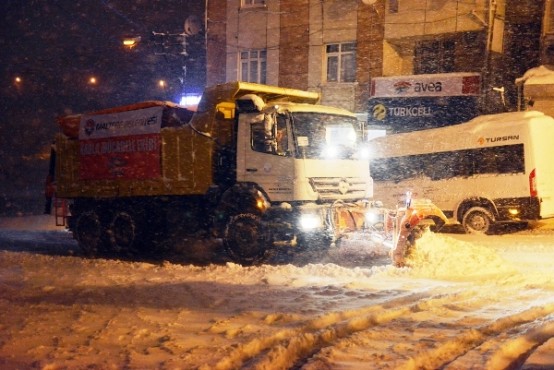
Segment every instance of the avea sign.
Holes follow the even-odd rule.
[[[438,81],[436,82],[426,83],[418,82],[415,84],[414,91],[418,93],[425,92],[442,92],[442,82]]]
[[[480,94],[480,74],[474,73],[449,73],[445,74],[433,74],[402,76],[386,77],[377,77],[372,79],[371,90],[371,98],[394,97],[412,97],[467,96],[476,96]]]
[[[371,88],[371,95],[369,101],[368,124],[386,128],[394,132],[403,132],[443,126],[459,123],[472,119],[478,114],[478,104],[480,92],[480,73],[447,73],[445,74],[434,74],[387,77],[379,77],[372,79]]]

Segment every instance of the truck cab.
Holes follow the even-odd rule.
[[[226,188],[215,213],[216,221],[220,219],[219,233],[227,243],[230,254],[239,253],[235,258],[242,260],[253,250],[262,250],[257,246],[260,238],[273,246],[303,248],[325,247],[331,244],[334,232],[327,222],[333,205],[337,202],[353,202],[370,198],[372,194],[372,182],[368,170],[369,161],[360,139],[363,135],[355,115],[346,110],[316,104],[320,96],[316,93],[273,87],[271,91],[264,91],[254,84],[240,83],[240,88],[252,90],[247,93],[237,93],[231,105],[218,103],[216,116],[235,122],[226,126],[234,126],[236,140],[230,141],[227,149],[220,152],[232,153],[233,163],[227,163],[227,168],[234,167],[233,184],[220,184]],[[229,154],[219,156],[228,160]],[[223,170],[219,172],[230,174]]]
[[[371,179],[367,170],[368,159],[361,147],[357,119],[348,112],[333,108],[315,109],[313,105],[289,104],[273,103],[259,112],[240,114],[238,122],[237,149],[237,181],[258,184],[269,198],[270,202],[310,202],[327,203],[339,200],[352,201],[371,197]]]

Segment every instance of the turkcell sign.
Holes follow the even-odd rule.
[[[160,160],[162,107],[152,107],[132,111],[95,115],[83,115],[80,122],[79,133],[79,144],[80,178],[84,180],[118,179],[148,179],[160,177]]]
[[[444,126],[468,121],[478,115],[478,106],[481,80],[479,73],[447,73],[443,74],[431,74],[372,78],[371,93],[369,104],[368,125],[386,126],[391,132],[403,132]]]

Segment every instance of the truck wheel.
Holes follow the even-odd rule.
[[[492,215],[487,209],[480,207],[473,207],[466,212],[462,220],[462,224],[467,234],[485,234],[489,232],[493,223],[494,219]]]
[[[98,216],[94,211],[88,211],[81,214],[78,218],[75,225],[75,236],[80,247],[86,256],[91,257],[96,256],[102,246],[102,239],[103,229]]]
[[[132,216],[126,212],[117,212],[113,218],[109,228],[109,237],[110,245],[113,251],[118,253],[123,252],[133,252],[134,250],[136,240],[137,232],[136,224]]]
[[[259,217],[250,213],[232,216],[227,223],[224,234],[224,241],[227,252],[232,259],[236,262],[245,265],[254,265],[262,263],[266,257],[266,253],[261,222]]]

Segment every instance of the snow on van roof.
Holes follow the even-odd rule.
[[[542,65],[538,67],[532,68],[525,72],[523,76],[515,80],[516,85],[529,84],[539,84],[537,85],[546,84],[554,84],[554,65]]]
[[[534,110],[528,111],[509,112],[478,116],[465,123],[479,124],[490,123],[499,123],[511,121],[517,121],[526,119],[535,118],[546,116],[543,112],[538,111]]]
[[[461,132],[469,132],[476,133],[483,129],[489,125],[513,125],[524,121],[535,120],[548,121],[554,124],[554,118],[539,111],[525,111],[501,113],[479,116],[469,121],[457,124],[422,130],[398,133],[375,138],[371,140],[372,144],[379,145],[389,142],[392,137],[402,140],[413,137],[412,135],[416,135],[419,140],[434,140],[445,135],[455,135]]]

